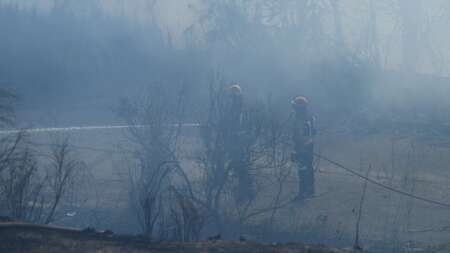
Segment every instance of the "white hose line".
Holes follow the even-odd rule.
[[[20,129],[0,130],[0,135],[6,135],[17,134],[23,132],[30,134],[50,133],[55,132],[66,132],[83,131],[106,130],[116,130],[132,128],[143,128],[147,126],[145,125],[109,125],[104,126],[79,126],[65,127],[57,128],[59,127],[47,128],[40,128]],[[202,125],[198,123],[184,123],[180,125],[184,128],[191,128],[189,127],[196,128]],[[178,127],[180,124],[172,124],[168,126],[174,127]]]

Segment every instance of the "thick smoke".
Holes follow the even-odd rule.
[[[177,1],[38,1],[2,0],[1,5],[1,30],[5,37],[0,44],[1,58],[0,79],[2,86],[14,89],[24,100],[24,110],[39,108],[55,121],[69,125],[71,120],[83,124],[114,120],[110,109],[120,97],[141,93],[147,85],[164,82],[166,86],[189,85],[192,101],[202,101],[207,93],[207,88],[214,76],[220,75],[224,82],[239,82],[253,99],[265,100],[270,96],[286,107],[292,94],[304,94],[311,97],[321,115],[333,115],[340,118],[344,115],[360,115],[370,111],[378,115],[415,118],[432,114],[447,115],[448,104],[446,78],[449,72],[447,35],[444,31],[449,21],[447,1],[394,0],[288,1],[191,0]],[[89,107],[92,115],[79,115]],[[73,118],[64,114],[71,110]]]

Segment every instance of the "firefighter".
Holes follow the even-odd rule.
[[[245,148],[245,133],[242,127],[243,102],[242,91],[240,85],[234,84],[229,87],[227,108],[226,123],[225,123],[228,127],[228,134],[226,134],[226,152],[229,159],[229,165],[231,168],[232,174],[236,176],[237,180],[236,195],[236,200],[239,202],[243,200],[251,198],[252,194],[252,185],[250,176],[246,165]]]
[[[314,154],[314,136],[316,135],[315,122],[315,118],[309,113],[309,102],[307,98],[303,96],[297,96],[291,102],[294,114],[293,133],[294,151],[292,157],[297,166],[298,170],[299,185],[298,194],[298,199],[300,200],[313,197],[315,192],[315,183],[313,162]]]
[[[242,118],[242,111],[243,101],[241,87],[237,84],[235,84],[229,87],[229,94],[230,98],[229,99],[228,112],[228,116],[229,124],[233,127],[230,130],[236,134],[240,131]]]

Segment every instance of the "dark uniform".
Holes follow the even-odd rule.
[[[240,87],[237,84],[230,87],[226,116],[226,125],[228,126],[227,133],[225,137],[226,147],[226,152],[229,159],[229,167],[231,168],[231,172],[237,177],[237,181],[236,196],[238,201],[251,198],[252,194],[252,183],[247,167],[245,153],[245,134],[242,129],[242,113],[243,101]]]
[[[294,147],[293,160],[296,164],[298,169],[299,187],[298,197],[301,199],[313,197],[315,189],[314,168],[313,163],[314,159],[314,141],[313,139],[316,133],[315,124],[315,118],[309,114],[308,107],[308,100],[304,97],[300,96],[295,98],[293,102],[292,102],[294,110],[293,137]]]

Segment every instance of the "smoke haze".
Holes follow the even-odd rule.
[[[200,89],[205,88],[211,73],[220,73],[227,82],[239,82],[251,93],[261,97],[272,95],[284,97],[293,92],[307,94],[315,99],[320,110],[328,112],[339,103],[338,108],[348,112],[352,107],[356,110],[414,110],[410,104],[425,104],[429,109],[442,110],[448,106],[449,89],[445,78],[449,75],[450,37],[445,31],[450,19],[448,1],[393,0],[373,1],[274,1],[270,3],[255,1],[126,1],[89,1],[1,0],[1,29],[5,39],[1,43],[1,85],[15,89],[28,106],[23,109],[29,113],[29,108],[42,109],[43,116],[68,123],[71,119],[65,113],[73,111],[77,123],[114,120],[110,110],[119,97],[140,93],[144,86],[168,75],[171,83],[190,82]],[[79,115],[90,107],[97,115]],[[199,90],[193,90],[191,96],[200,94]]]

